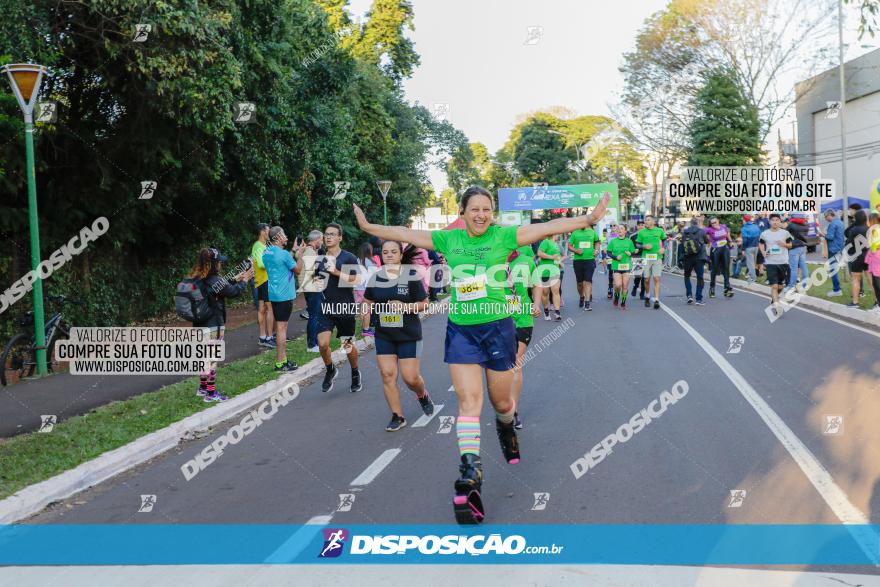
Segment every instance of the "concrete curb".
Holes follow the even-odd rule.
[[[854,308],[848,308],[842,304],[820,298],[814,297],[804,294],[797,303],[789,308],[800,306],[821,312],[862,325],[872,327],[880,327],[880,314],[873,314],[865,310]],[[751,284],[741,279],[731,278],[731,284],[741,289],[771,297],[769,286],[755,283]],[[683,277],[683,273],[673,272],[664,267],[664,272],[668,274]]]
[[[290,374],[281,376],[224,402],[192,415],[116,449],[105,453],[70,470],[25,488],[7,498],[0,500],[0,524],[10,524],[38,513],[51,503],[67,498],[141,464],[173,448],[188,435],[215,425],[241,414],[270,397],[290,384],[298,384],[322,373],[326,367],[318,356]],[[418,316],[423,320],[442,311],[448,306],[450,299],[446,298]],[[365,338],[355,342],[360,353],[374,347],[374,340]],[[332,353],[332,359],[335,365],[346,361],[346,353],[340,348]]]
[[[798,302],[793,307],[801,306],[826,313],[836,317],[867,326],[880,327],[880,314],[874,314],[858,308],[849,308],[841,304],[825,299],[813,297],[806,294],[801,296]],[[746,281],[738,279],[730,279],[732,284],[742,289],[770,296],[770,287],[762,284],[750,284]],[[784,307],[784,297],[781,301]]]

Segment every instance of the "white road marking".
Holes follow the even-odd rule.
[[[396,456],[400,453],[402,449],[398,448],[389,449],[384,452],[356,478],[349,484],[352,486],[358,486],[367,485],[373,481],[382,471],[386,467],[391,463]]]
[[[412,425],[413,428],[418,427],[425,427],[443,408],[445,404],[435,404],[434,411],[431,415],[423,415],[415,422]]]
[[[447,390],[450,392],[454,392],[455,390],[454,385],[450,385],[449,389]]]
[[[332,518],[332,515],[322,515],[311,518],[305,525],[292,535],[280,546],[263,561],[268,564],[277,563],[288,563],[293,561],[303,549],[309,545],[315,535],[321,531],[322,526],[328,525]]]
[[[737,370],[704,338],[689,324],[664,304],[660,307],[677,322],[697,343],[716,364],[741,393],[795,461],[820,495],[844,525],[868,525],[869,521],[865,514],[852,504],[844,492],[834,481],[830,474],[813,454]],[[869,545],[877,543],[873,531],[865,527],[854,527],[849,529],[856,541],[872,561],[879,565],[878,553]]]
[[[798,303],[798,305],[793,305],[792,308],[805,312],[848,327],[876,337],[880,338],[880,332],[862,327],[808,308],[801,307]],[[748,293],[767,300],[771,300],[770,296],[737,287],[735,287],[736,290],[741,292]]]

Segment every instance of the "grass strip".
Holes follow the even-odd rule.
[[[0,443],[0,499],[5,498],[30,485],[43,481],[185,418],[213,406],[195,394],[199,384],[197,375],[156,390],[98,407],[83,415],[73,417],[56,424],[50,433],[31,432],[18,435]],[[232,398],[278,377],[274,370],[275,349],[268,349],[261,354],[226,364],[221,363],[217,375],[217,389]],[[304,335],[287,343],[287,358],[301,365],[321,355],[307,352]],[[339,341],[331,337],[331,350],[339,348]]]

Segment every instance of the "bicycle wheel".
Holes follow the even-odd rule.
[[[54,346],[56,341],[61,340],[69,339],[69,330],[64,323],[60,323],[52,332],[48,341],[46,352],[47,367],[49,372],[57,372],[59,361],[54,358]]]
[[[20,378],[32,376],[35,368],[35,363],[29,338],[24,334],[18,334],[9,341],[0,356],[0,365],[2,365],[2,370],[0,370],[0,383],[4,386],[17,382]]]

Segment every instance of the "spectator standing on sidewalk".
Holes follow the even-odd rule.
[[[798,283],[806,283],[809,276],[809,272],[806,260],[806,242],[808,230],[806,226],[804,218],[791,218],[785,228],[792,236],[792,247],[789,251],[789,262],[790,272],[788,284],[788,288],[792,288]],[[801,269],[802,277],[798,280],[798,270]]]
[[[300,279],[300,290],[305,296],[307,312],[307,352],[319,353],[317,339],[317,330],[321,312],[322,291],[324,283],[316,280],[316,267],[319,260],[319,253],[323,240],[323,233],[318,230],[312,230],[306,237],[306,246],[297,252],[296,263],[301,266]]]
[[[222,264],[229,260],[215,248],[207,248],[201,250],[189,277],[202,280],[206,292],[213,311],[208,319],[202,322],[194,322],[192,327],[208,328],[211,340],[223,341],[225,331],[226,313],[225,298],[237,297],[247,290],[248,282],[254,274],[253,266],[233,277],[231,284],[222,277]],[[200,384],[197,394],[204,397],[204,402],[222,402],[230,398],[216,390],[216,361],[207,365],[205,370],[200,376]]]
[[[866,262],[871,280],[875,298],[875,304],[871,311],[880,314],[880,212],[876,211],[871,211],[869,219],[869,229],[868,234],[869,250],[866,256]]]
[[[852,278],[852,300],[848,307],[859,307],[859,299],[861,294],[862,278],[862,274],[868,270],[866,262],[867,250],[858,251],[859,242],[865,242],[868,233],[867,216],[866,211],[860,208],[854,211],[852,221],[852,225],[845,230],[845,247],[848,255],[856,255],[854,259],[849,262],[849,268]]]
[[[269,245],[263,253],[263,261],[268,274],[269,286],[269,296],[276,325],[276,346],[275,371],[282,372],[290,372],[295,370],[299,367],[293,362],[288,360],[286,355],[287,329],[287,324],[293,309],[293,301],[296,295],[296,282],[295,275],[301,272],[301,266],[296,263],[292,252],[284,248],[288,241],[286,234],[280,226],[270,228],[269,235]],[[294,242],[294,248],[298,254],[304,245],[299,242]]]
[[[258,302],[258,309],[259,345],[271,348],[275,347],[274,334],[274,320],[268,295],[268,275],[262,257],[267,245],[270,227],[265,223],[260,223],[256,225],[258,238],[252,245],[251,260],[254,270],[254,285],[256,289]]]
[[[827,229],[824,233],[820,228],[818,233],[826,240],[828,253],[829,273],[832,273],[832,290],[826,294],[829,297],[838,297],[843,295],[841,287],[837,268],[839,264],[840,256],[845,244],[844,229],[844,225],[833,210],[829,210],[825,212],[825,218],[828,223]]]
[[[752,220],[750,214],[743,217],[744,222],[741,233],[742,243],[741,247],[744,253],[746,264],[748,271],[748,283],[754,283],[757,277],[756,272],[758,248],[758,240],[760,236],[761,230]]]

